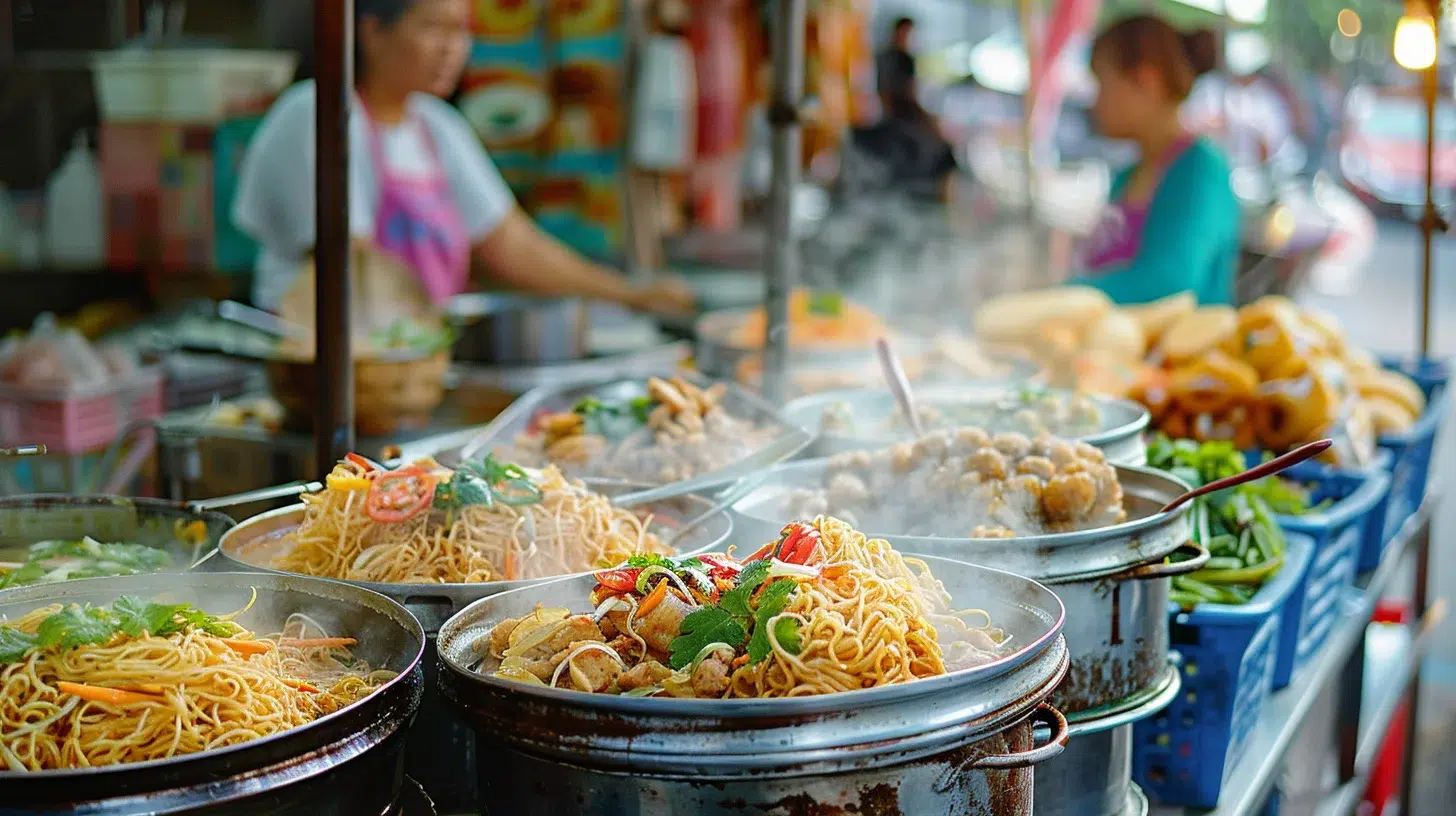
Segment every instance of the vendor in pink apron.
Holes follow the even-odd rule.
[[[638,288],[613,271],[585,259],[545,234],[520,210],[468,122],[445,99],[457,86],[470,48],[471,0],[356,0],[357,97],[350,120],[350,220],[352,236],[409,267],[428,299],[440,306],[477,280],[548,296],[575,296],[668,315],[692,309],[692,298],[684,287],[670,279]],[[312,82],[302,82],[285,92],[266,116],[244,159],[232,213],[237,226],[260,243],[253,293],[258,306],[273,310],[292,285],[314,245],[314,163],[315,91]]]
[[[1092,48],[1092,68],[1100,90],[1091,112],[1103,136],[1136,143],[1142,153],[1138,164],[1115,175],[1109,203],[1096,227],[1081,243],[1077,276],[1071,282],[1100,288],[1119,304],[1144,303],[1189,290],[1204,304],[1230,303],[1240,238],[1240,208],[1231,188],[1229,167],[1216,145],[1183,129],[1179,107],[1188,96],[1196,77],[1214,67],[1217,46],[1210,32],[1181,33],[1158,17],[1139,15],[1116,22],[1099,35]]]

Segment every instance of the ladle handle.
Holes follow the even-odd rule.
[[[876,347],[883,372],[889,389],[899,405],[917,438],[924,437],[924,431],[909,382],[899,358],[894,352],[886,338],[882,337],[876,340]]]
[[[185,507],[191,512],[201,512],[260,501],[292,497],[306,493],[318,492],[323,489],[323,485],[317,482],[296,482],[288,484],[219,497],[188,502]]]
[[[1062,753],[1067,745],[1070,737],[1069,725],[1064,715],[1050,704],[1043,702],[1031,714],[1032,723],[1048,726],[1052,735],[1046,744],[1026,751],[983,757],[971,763],[971,767],[977,769],[1015,769],[1029,767],[1054,758]]]
[[[1168,512],[1197,497],[1270,476],[1321,454],[1330,448],[1333,443],[1331,439],[1322,439],[1305,445],[1292,451],[1237,474],[1210,482],[1202,486],[1184,493],[1161,508],[1160,512]]]

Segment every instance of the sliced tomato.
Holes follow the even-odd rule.
[[[618,592],[635,592],[637,579],[642,571],[641,569],[621,569],[595,573],[594,577],[601,585]]]
[[[420,467],[412,465],[397,470],[381,472],[373,481],[366,499],[366,511],[370,518],[381,523],[395,523],[408,520],[430,507],[434,498],[437,482],[434,476]]]
[[[805,565],[823,538],[818,530],[806,524],[792,523],[783,529],[778,558],[785,563]]]
[[[706,555],[701,555],[697,557],[707,568],[707,574],[713,578],[734,578],[741,570],[741,566],[733,560],[724,556]]]

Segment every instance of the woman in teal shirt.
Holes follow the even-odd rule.
[[[1098,225],[1079,247],[1080,273],[1071,282],[1096,287],[1120,304],[1144,303],[1187,290],[1194,292],[1201,304],[1231,304],[1235,269],[1240,243],[1240,208],[1230,186],[1230,168],[1221,153],[1208,139],[1189,134],[1180,123],[1179,110],[1197,77],[1216,65],[1216,39],[1210,31],[1182,34],[1158,17],[1142,15],[1124,19],[1105,30],[1094,43],[1091,64],[1100,87],[1092,112],[1101,132],[1110,138],[1131,140],[1140,147],[1140,163],[1116,175],[1111,191],[1111,200]]]

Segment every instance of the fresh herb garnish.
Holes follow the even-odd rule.
[[[595,397],[584,397],[572,407],[571,411],[581,417],[583,429],[588,434],[615,439],[630,433],[646,423],[657,402],[649,396],[644,395],[619,403],[606,403]]]
[[[739,573],[737,586],[722,595],[717,604],[701,608],[688,615],[681,624],[680,635],[670,643],[670,665],[675,669],[684,669],[705,646],[717,642],[727,643],[736,649],[742,647],[751,630],[754,638],[748,642],[750,665],[760,662],[771,652],[764,628],[770,618],[782,612],[797,585],[793,580],[776,580],[765,587],[756,608],[750,606],[755,592],[767,580],[772,565],[767,560],[750,563]],[[797,621],[791,636],[778,638],[786,650],[796,651],[798,643]],[[781,626],[775,629],[776,636],[789,628]],[[794,641],[795,649],[789,649],[789,641]]]
[[[684,560],[674,559],[664,555],[654,553],[634,555],[628,558],[624,568],[637,569],[653,566],[660,566],[676,572],[688,569],[697,569],[701,570],[704,566],[702,561],[695,557],[689,558]]]
[[[70,605],[42,620],[34,634],[26,633],[10,625],[0,625],[0,663],[18,662],[32,649],[69,649],[88,644],[102,645],[108,643],[119,634],[129,637],[140,637],[147,632],[160,638],[194,628],[218,636],[228,636],[236,633],[236,627],[229,622],[204,612],[189,604],[161,604],[146,602],[133,596],[120,596],[111,608]]]
[[[840,292],[829,290],[813,290],[808,294],[807,309],[809,314],[817,316],[835,318],[843,316],[845,309],[845,304],[843,296]]]
[[[499,461],[488,453],[480,463],[464,463],[448,482],[437,486],[434,507],[440,510],[452,510],[475,505],[493,506],[497,502],[513,507],[539,503],[543,496],[541,489],[520,465]]]
[[[165,550],[144,545],[127,543],[103,543],[87,537],[79,540],[50,540],[38,542],[28,549],[26,559],[20,567],[0,575],[0,588],[49,583],[84,578],[139,574],[156,572],[172,566],[172,559]]]

